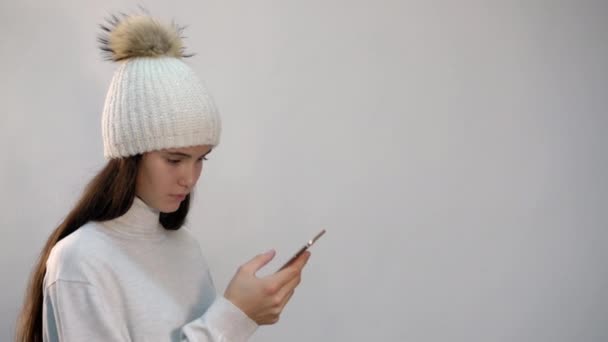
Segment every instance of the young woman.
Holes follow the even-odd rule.
[[[219,142],[221,122],[213,100],[192,70],[182,59],[186,56],[180,37],[183,27],[165,25],[146,15],[113,16],[102,28],[107,32],[99,38],[107,58],[120,63],[108,91],[102,117],[102,133],[107,164],[88,185],[79,201],[47,241],[31,279],[17,329],[17,341],[246,341],[261,324],[274,324],[300,282],[302,269],[310,256],[308,252],[282,271],[264,278],[255,277],[256,272],[273,258],[274,251],[258,255],[240,267],[222,295],[217,295],[210,273],[197,242],[184,227],[192,194],[207,156]]]

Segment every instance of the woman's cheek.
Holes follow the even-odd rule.
[[[203,165],[203,163],[198,163],[197,170],[197,175],[196,180],[198,183],[198,180],[200,177],[202,173]]]
[[[172,165],[167,162],[165,162],[163,167],[159,168],[159,170],[162,170],[158,176],[159,182],[160,183],[164,185],[171,185],[176,182],[177,182],[178,174],[178,168],[173,165]]]

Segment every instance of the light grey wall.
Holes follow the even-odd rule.
[[[205,166],[190,221],[210,263],[218,288],[222,291],[239,264],[272,247],[279,252],[272,269],[323,226],[329,233],[316,245],[302,284],[277,325],[259,329],[252,341],[608,341],[608,187],[606,179],[608,168],[608,5],[607,1],[156,1],[144,2],[154,14],[188,25],[186,45],[199,54],[189,61],[211,88],[225,120],[222,143]],[[3,1],[0,6],[0,104],[1,237],[0,244],[0,340],[9,341],[29,271],[46,237],[65,215],[88,180],[103,165],[100,118],[105,92],[115,66],[101,60],[95,39],[106,10],[135,10],[137,1]]]

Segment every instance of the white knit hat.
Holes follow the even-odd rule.
[[[106,98],[102,116],[102,131],[104,146],[104,158],[109,159],[126,157],[150,151],[199,145],[219,145],[221,129],[221,120],[213,99],[201,81],[187,64],[181,59],[192,55],[185,55],[180,36],[183,28],[175,25],[164,25],[155,19],[146,15],[130,16],[123,14],[122,17],[114,16],[108,20],[109,26],[100,25],[108,33],[98,38],[107,59],[121,63],[113,77]]]

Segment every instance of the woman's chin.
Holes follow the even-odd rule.
[[[164,213],[170,213],[174,212],[178,210],[180,206],[179,202],[178,204],[168,204],[163,207],[160,211]]]

